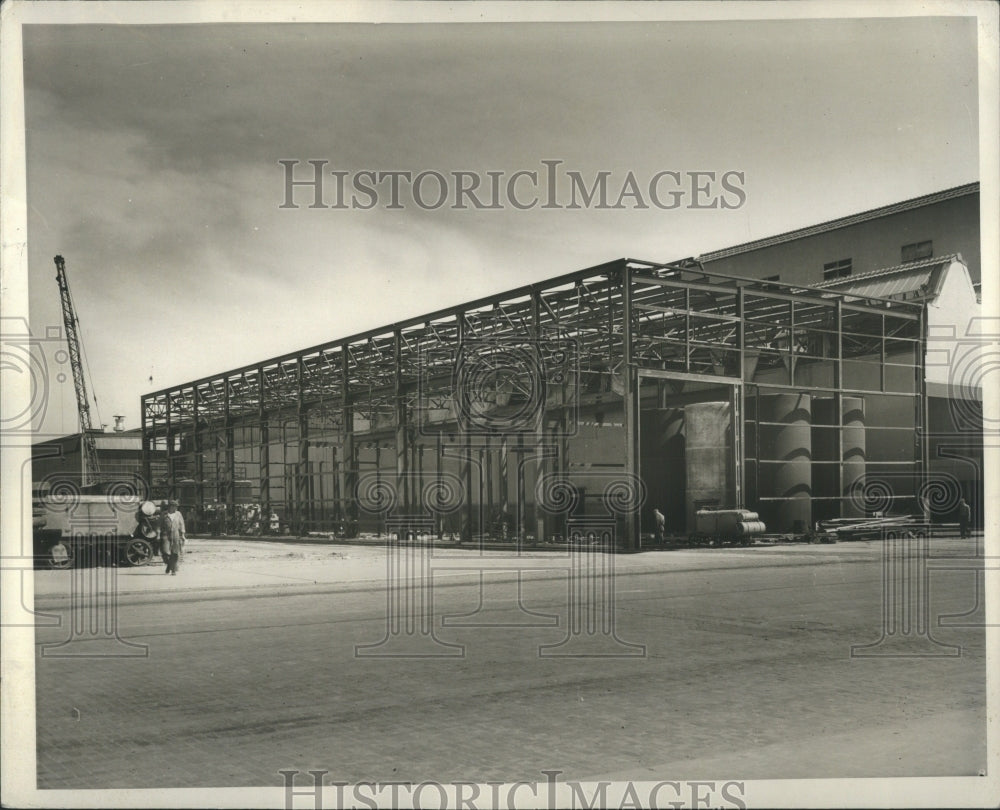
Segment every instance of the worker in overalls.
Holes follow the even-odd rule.
[[[161,542],[163,552],[166,556],[166,574],[176,575],[183,552],[183,548],[186,541],[185,526],[183,518],[178,509],[178,501],[170,500],[166,512],[161,521]]]

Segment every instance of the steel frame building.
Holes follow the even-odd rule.
[[[247,531],[247,510],[259,515],[254,531],[382,532],[393,515],[432,515],[435,532],[520,542],[560,535],[573,515],[612,515],[621,546],[634,549],[649,530],[652,506],[669,500],[672,531],[690,531],[692,478],[715,465],[715,495],[693,505],[757,509],[773,531],[805,531],[817,517],[844,516],[879,507],[870,492],[872,481],[890,482],[892,505],[911,509],[927,470],[926,446],[916,438],[926,421],[924,308],[919,304],[709,273],[692,259],[670,264],[621,259],[152,393],[142,397],[143,450],[153,497],[178,496],[187,511],[229,532]],[[677,412],[682,435],[687,422],[688,503],[678,500],[683,481],[664,454]],[[701,402],[726,424],[697,456],[693,432]],[[167,477],[152,481],[149,458],[157,449],[167,456]]]

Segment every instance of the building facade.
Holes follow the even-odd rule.
[[[808,227],[704,254],[698,258],[706,269],[715,272],[810,286],[853,275],[859,275],[910,262],[959,254],[965,261],[974,287],[978,290],[981,278],[979,197],[979,183],[972,183]]]

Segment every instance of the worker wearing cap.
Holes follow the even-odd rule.
[[[161,549],[166,558],[166,573],[176,575],[186,539],[184,519],[178,509],[178,501],[170,500],[167,507],[167,512],[161,517]]]

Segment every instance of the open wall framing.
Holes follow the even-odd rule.
[[[687,532],[694,504],[755,508],[775,531],[807,530],[814,519],[865,510],[863,488],[875,478],[891,479],[897,505],[913,499],[926,467],[925,451],[913,438],[925,421],[923,309],[919,304],[872,299],[707,273],[692,261],[668,265],[623,259],[143,396],[143,454],[162,451],[167,459],[167,475],[149,479],[154,497],[178,497],[198,532],[382,532],[392,516],[432,516],[433,530],[462,537],[519,541],[562,535],[569,517],[609,517],[623,546],[638,547],[654,506],[666,507],[672,529]],[[659,451],[672,476],[656,466]],[[683,499],[677,470],[685,468]]]

